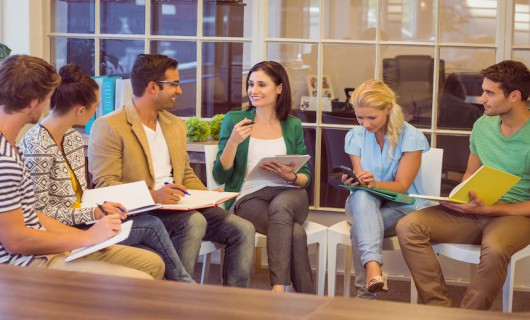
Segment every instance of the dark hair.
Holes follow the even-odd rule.
[[[55,90],[51,98],[51,109],[61,115],[66,113],[76,106],[80,105],[88,108],[89,106],[97,101],[97,97],[96,93],[99,87],[95,80],[80,71],[80,66],[76,64],[67,64],[59,69],[59,74],[62,79],[60,85]]]
[[[273,81],[277,85],[282,85],[282,91],[278,96],[276,108],[276,115],[279,120],[283,121],[287,119],[289,114],[291,111],[292,104],[291,91],[288,76],[286,71],[282,65],[274,61],[263,61],[258,63],[251,68],[248,73],[246,85],[246,89],[248,93],[249,81],[250,77],[253,72],[258,71],[262,71],[266,73]]]
[[[3,105],[5,113],[12,113],[17,112],[29,106],[36,99],[39,103],[45,100],[45,99],[60,82],[60,78],[54,67],[42,59],[36,57],[25,55],[14,55],[4,59],[0,64],[0,105]]]
[[[155,54],[141,54],[137,56],[132,69],[131,78],[132,89],[135,96],[139,97],[143,95],[148,84],[153,81],[153,82],[165,80],[165,72],[169,69],[177,69],[178,63],[176,60],[165,55]],[[162,88],[162,87],[159,83],[159,87]]]
[[[521,62],[510,60],[506,60],[489,67],[481,71],[482,75],[492,81],[500,84],[506,98],[512,91],[517,90],[521,93],[522,101],[526,101],[530,93],[530,72],[526,66]]]

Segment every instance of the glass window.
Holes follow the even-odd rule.
[[[192,0],[184,1],[180,0],[167,0],[163,1],[151,1],[151,33],[156,35],[197,36],[197,12],[198,0]]]
[[[132,69],[136,56],[145,52],[144,46],[145,42],[141,40],[122,40],[107,39],[101,40],[100,61],[100,75],[115,76],[121,76],[124,78],[130,78],[130,73]]]
[[[52,16],[50,30],[57,33],[94,33],[95,27],[95,5],[94,0],[88,0],[80,2],[57,0],[53,0],[51,3],[51,12]]]
[[[268,36],[272,37],[293,38],[304,39],[308,38],[313,39],[318,39],[320,35],[320,12],[318,0],[268,0]]]
[[[344,143],[346,134],[349,129],[328,129],[326,128],[322,130],[322,149],[321,176],[320,199],[320,205],[324,207],[330,207],[343,208],[347,197],[349,193],[348,190],[338,186],[342,184],[340,178],[342,174],[338,166],[342,165],[351,166],[351,160],[344,150]]]
[[[312,128],[304,128],[304,140],[306,147],[307,155],[308,153],[311,157],[308,163],[310,168],[312,177],[310,186],[306,189],[308,193],[309,199],[309,204],[314,206],[314,200],[315,178],[315,161],[316,139],[316,130]]]
[[[530,65],[530,50],[514,50],[513,53],[513,57],[511,57],[515,60],[516,60],[523,62],[528,68]]]
[[[377,17],[376,4],[376,0],[363,1],[351,0],[331,0],[323,2],[325,6],[324,15],[324,38],[340,39],[345,40],[375,40],[376,36]]]
[[[440,21],[439,25],[440,31],[440,41],[449,42],[485,44],[496,44],[497,12],[498,1],[494,0],[471,1],[467,0],[440,0]]]
[[[75,63],[81,65],[81,71],[86,74],[91,76],[95,75],[94,57],[95,49],[93,39],[62,38],[51,38],[50,53],[52,63],[58,68],[70,63]]]
[[[100,12],[101,16],[101,33],[116,34],[145,34],[145,1],[101,1],[101,8]]]
[[[527,46],[530,38],[530,1],[518,0],[520,1],[516,1],[515,6],[513,13],[513,22],[514,20],[513,29],[513,45],[518,46],[520,45]]]
[[[381,30],[380,39],[384,41],[433,41],[434,37],[436,10],[436,1],[427,1],[405,0],[400,1],[390,0],[383,0],[381,4],[382,8],[381,13]]]
[[[470,151],[469,150],[469,136],[441,135],[437,135],[437,148],[442,148],[444,151],[442,170],[442,196],[448,195],[451,190],[462,181],[462,178],[467,166],[467,163]]]
[[[171,112],[179,116],[190,117],[196,115],[196,107],[197,101],[196,97],[197,85],[196,78],[197,80],[197,46],[195,42],[191,41],[153,41],[151,44],[151,53],[156,54],[164,54],[178,61],[178,67],[180,79],[180,86],[182,90],[182,95],[177,96],[175,103],[175,108]]]
[[[210,1],[203,4],[203,36],[222,37],[243,37],[245,32],[248,36],[250,33],[250,29],[251,23],[248,22],[253,20],[247,20],[247,25],[245,23],[245,16],[249,16],[244,12],[249,10],[248,5],[242,2],[232,2]]]

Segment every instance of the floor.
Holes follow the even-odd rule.
[[[410,299],[410,284],[408,281],[396,280],[388,280],[389,292],[378,294],[378,299],[383,300],[403,302],[409,303]],[[262,269],[252,273],[251,287],[257,289],[270,290],[268,269]],[[530,292],[523,292],[519,291],[514,293],[513,312],[521,311],[530,312]],[[459,305],[466,289],[466,286],[449,286],[449,293],[455,304]],[[221,284],[220,267],[216,264],[212,264],[209,278],[207,284]],[[339,275],[336,281],[336,296],[343,296],[343,277]],[[502,297],[500,292],[493,304],[491,310],[502,311]],[[200,279],[200,271],[202,266],[199,262],[196,267],[195,275],[195,279],[198,283]],[[351,297],[355,296],[355,291],[352,276],[352,282],[350,286],[352,288]],[[324,293],[327,294],[327,287]]]

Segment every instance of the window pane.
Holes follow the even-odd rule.
[[[495,49],[451,48],[445,47],[440,49],[440,57],[445,63],[445,69],[444,82],[441,83],[439,97],[438,125],[442,128],[448,128],[471,129],[473,124],[483,113],[483,107],[479,97],[482,95],[482,82],[483,78],[479,71],[495,63]]]
[[[295,38],[305,38],[318,39],[320,35],[320,21],[319,0],[268,0],[268,37]]]
[[[76,2],[60,0],[53,0],[51,3],[51,22],[50,31],[57,33],[94,33],[95,13],[95,7],[94,0],[88,0],[81,2]]]
[[[101,33],[118,34],[145,34],[145,1],[134,1],[136,2],[129,1],[125,2],[103,1],[101,3]]]
[[[394,90],[398,97],[397,101],[403,109],[406,121],[417,126],[431,127],[434,70],[433,47],[391,46],[382,46],[382,53],[383,58],[382,65],[382,79]],[[443,68],[443,62],[439,63]]]
[[[324,38],[358,40],[375,40],[376,27],[377,23],[376,0],[371,0],[367,2],[363,1],[351,0],[346,1],[342,0],[331,0],[325,2],[324,21]]]
[[[528,50],[514,50],[512,59],[523,62],[527,67],[530,66],[530,51]]]
[[[491,44],[495,44],[496,27],[497,23],[497,0],[470,1],[466,0],[440,0],[440,37],[441,41],[450,42]]]
[[[243,55],[250,55],[250,45],[241,43],[215,42],[204,42],[202,49],[203,60],[202,69],[202,102],[201,117],[212,117],[216,114],[223,113],[236,109],[240,109],[243,102],[243,72],[244,68],[243,59]]]
[[[95,74],[94,59],[95,48],[94,47],[94,40],[90,39],[80,39],[58,38],[51,38],[51,62],[58,68],[59,68],[69,63],[75,63],[81,65],[81,71],[86,74],[92,76]]]
[[[309,205],[314,205],[314,197],[315,175],[315,150],[316,134],[316,130],[311,128],[304,128],[304,140],[306,147],[307,155],[308,153],[311,157],[308,163],[309,163],[311,174],[311,182],[310,186],[306,189],[308,193],[309,201]]]
[[[344,208],[345,201],[349,193],[346,189],[338,186],[342,184],[340,179],[341,175],[339,168],[340,165],[352,166],[348,155],[344,151],[344,146],[345,136],[349,129],[322,129],[322,150],[321,177],[320,200],[320,205],[324,207]]]
[[[324,61],[323,70],[322,88],[323,94],[323,110],[324,112],[322,120],[325,123],[348,124],[353,125],[355,116],[353,111],[346,99],[346,93],[351,94],[352,90],[366,80],[374,77],[375,67],[375,45],[356,45],[348,44],[346,45],[324,45],[323,54]],[[352,57],[363,57],[363,59],[352,59]],[[347,67],[344,65],[347,61]]]
[[[171,112],[178,116],[190,117],[196,115],[196,108],[197,66],[197,46],[195,42],[187,41],[153,41],[151,44],[151,53],[156,54],[164,54],[178,61],[178,67],[180,79],[180,84],[183,94],[178,96],[175,101],[174,108]]]
[[[437,148],[441,148],[444,149],[444,153],[442,171],[442,196],[447,196],[452,189],[462,181],[462,178],[466,168],[469,155],[469,136],[460,136],[438,135],[437,138]]]
[[[522,45],[528,45],[530,37],[530,1],[518,0],[520,1],[516,1],[513,17],[514,24],[513,25],[514,28],[513,33],[513,45],[517,46]]]
[[[246,34],[250,36],[250,28],[251,24],[244,21],[246,17],[251,18],[245,12],[250,10],[247,4],[242,2],[205,1],[203,4],[203,35],[206,36],[229,37],[243,37],[244,29]]]
[[[434,37],[436,10],[436,1],[427,1],[405,0],[400,1],[390,0],[382,0],[381,25],[381,40],[404,41],[433,41]]]
[[[167,35],[190,36],[197,36],[197,0],[190,0],[186,1],[178,0],[166,0],[164,1],[151,1],[151,33],[155,35]]]
[[[138,40],[101,40],[100,63],[100,75],[115,76],[121,76],[124,78],[130,78],[130,73],[137,55],[145,52],[144,41]]]

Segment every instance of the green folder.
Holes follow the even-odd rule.
[[[357,190],[364,190],[371,193],[388,200],[401,203],[408,204],[415,204],[415,199],[405,194],[398,193],[386,190],[373,188],[369,188],[360,186],[346,185],[339,185],[353,192]]]

